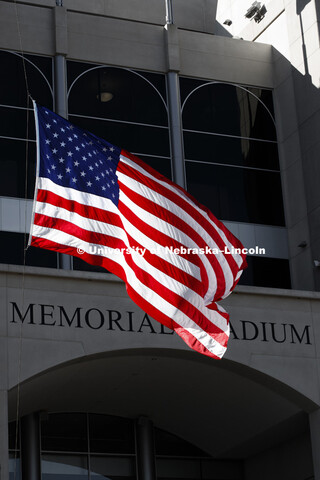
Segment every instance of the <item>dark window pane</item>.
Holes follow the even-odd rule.
[[[180,438],[170,433],[160,429],[155,428],[154,432],[155,446],[155,451],[156,455],[181,456],[204,457],[209,456],[201,450],[195,446]]]
[[[82,75],[74,84],[71,89],[69,96],[69,112],[73,114],[77,114],[128,121],[158,125],[167,125],[168,123],[166,108],[157,91],[149,82],[154,80],[155,74],[151,78],[150,74],[148,80],[142,77],[143,73],[139,75],[129,70],[108,67],[96,68],[86,65],[86,69],[93,68]],[[73,62],[68,62],[68,74],[72,79],[77,77],[72,71],[74,68],[79,72],[79,66]],[[112,98],[108,101],[103,101],[103,93],[111,94]],[[164,84],[164,76],[162,82]]]
[[[170,158],[164,158],[152,157],[144,155],[140,155],[140,159],[153,168],[158,172],[163,175],[167,178],[172,179],[171,160]]]
[[[42,451],[60,451],[87,452],[88,450],[87,434],[86,421],[87,419],[85,414],[78,413],[72,414],[65,413],[67,414],[59,413],[61,414],[50,414],[46,419],[42,419],[41,426],[41,441]]]
[[[265,258],[247,256],[248,267],[244,271],[240,279],[239,284],[265,287],[280,288],[285,288],[290,289],[291,285],[289,265],[289,261],[285,259]]]
[[[277,144],[275,143],[252,140],[241,138],[227,137],[197,133],[184,132],[184,141],[185,155],[187,159],[207,161],[208,162],[262,168],[274,170],[279,169],[278,154]]]
[[[66,455],[53,455],[48,454],[42,455],[41,462],[41,480],[88,480],[88,473],[87,458],[86,456]]]
[[[17,429],[17,424],[14,420],[13,422],[8,423],[9,446],[9,450],[19,450],[20,448],[20,432],[18,427]]]
[[[92,477],[97,480],[109,479],[112,480],[133,480],[136,478],[135,473],[135,459],[126,457],[98,457],[92,456],[90,460],[90,469]]]
[[[132,420],[116,417],[91,414],[89,418],[90,451],[96,453],[123,453],[125,454],[134,453],[135,449],[134,442],[134,426]]]
[[[261,89],[249,89],[232,85],[219,83],[205,84],[199,83],[197,89],[187,98],[183,110],[183,127],[186,129],[211,132],[238,136],[271,140],[276,140],[276,133],[274,123],[266,107],[262,102],[268,96],[263,94]],[[184,83],[190,80],[181,78],[182,92],[186,98],[185,94],[188,89],[183,87]]]
[[[123,123],[119,123],[100,120],[96,120],[70,115],[70,121],[80,127],[89,131],[115,145],[134,153],[141,153],[164,156],[169,156],[169,143],[168,130],[165,128],[148,127]]]
[[[21,233],[6,232],[2,231],[0,234],[0,263],[20,265],[24,265],[24,246],[28,240],[28,236]],[[36,266],[52,268],[57,268],[57,253],[47,250],[33,247],[29,247],[26,252],[25,264],[31,266]]]
[[[35,139],[35,126],[34,115],[33,110],[18,109],[5,107],[0,107],[0,136],[5,136],[17,138],[22,138]],[[27,127],[27,119],[28,121],[28,130]]]
[[[33,198],[34,194],[36,154],[35,142],[28,142],[17,140],[18,141],[4,139],[0,139],[1,158],[0,165],[0,196],[20,197],[25,198],[25,190],[26,154],[28,159],[28,167],[27,198]]]
[[[276,172],[269,172],[233,167],[228,167],[198,163],[186,162],[187,183],[188,191],[199,201],[211,209],[215,216],[223,220],[231,220],[272,225],[284,225],[284,218],[280,174]]]
[[[96,266],[97,265],[92,265],[86,262],[78,257],[73,257],[73,270],[84,271],[102,273],[109,273],[107,270],[102,267]]]
[[[9,480],[19,480],[21,479],[20,462],[19,453],[18,456],[16,452],[14,453],[9,453]]]
[[[0,63],[5,74],[1,75],[0,80],[0,104],[26,107],[28,104],[28,100],[24,73],[23,62],[21,56],[0,50]],[[31,55],[26,55],[25,66],[29,89],[32,97],[39,103],[43,105],[47,105],[52,109],[52,96],[48,85],[46,79],[52,84],[52,60],[48,57],[43,57]]]

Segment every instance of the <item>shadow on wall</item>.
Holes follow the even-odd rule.
[[[311,0],[296,0],[296,9],[297,15],[300,15],[303,10],[308,3],[310,3]]]

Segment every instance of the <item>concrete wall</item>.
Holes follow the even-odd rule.
[[[249,0],[241,3],[233,0],[218,2],[216,32],[221,35],[230,36],[237,36],[246,40],[271,44],[274,48],[274,92],[284,199],[288,232],[292,283],[294,288],[309,290],[320,289],[320,269],[315,268],[314,261],[320,259],[320,201],[318,183],[320,176],[318,159],[320,154],[320,148],[318,132],[320,109],[319,80],[319,6],[316,0],[268,0],[261,2],[268,9],[265,18],[259,23],[245,18],[246,11],[253,2]],[[229,27],[222,24],[227,17],[233,21]],[[302,243],[307,243],[305,248],[298,247]]]

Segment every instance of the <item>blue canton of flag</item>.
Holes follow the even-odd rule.
[[[41,159],[39,174],[42,178],[47,177],[58,185],[109,198],[117,206],[119,199],[119,188],[117,180],[116,171],[121,150],[105,141],[71,124],[65,119],[42,107],[38,106],[38,123],[40,143],[39,144]]]

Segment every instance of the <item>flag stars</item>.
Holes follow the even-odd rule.
[[[65,142],[60,142],[60,146],[63,147],[67,146],[66,145]]]
[[[73,142],[73,141],[72,137],[68,137],[68,141]]]
[[[92,186],[92,184],[89,180],[89,182],[87,182],[87,186],[90,187]]]
[[[45,143],[48,145],[52,142],[50,141],[52,140],[46,139]]]
[[[58,174],[57,176],[60,181],[63,177],[62,174]]]
[[[99,167],[99,165],[96,161],[95,166],[98,167]]]
[[[47,123],[46,126],[47,129],[50,129],[51,128],[51,124],[49,123]]]
[[[79,173],[82,175],[80,176],[85,177],[86,175],[87,174],[83,171]]]
[[[64,163],[65,160],[61,157],[59,159],[59,163]]]
[[[62,126],[60,129],[61,132],[65,133],[65,130]]]
[[[77,180],[74,176],[72,179],[73,184],[74,183],[78,182],[77,181]]]
[[[85,161],[87,160],[87,157],[83,156],[82,155],[82,160]]]
[[[71,157],[73,156],[73,153],[70,151],[68,151],[67,154],[70,158]]]
[[[96,181],[100,181],[100,177],[98,176],[95,177]]]
[[[90,164],[89,169],[91,172],[93,169],[93,168]]]
[[[59,151],[58,150],[54,148],[53,150],[52,148],[52,153],[55,154]]]
[[[74,166],[77,166],[75,167],[79,166],[79,162],[78,161],[74,161]]]
[[[102,186],[102,190],[105,191],[106,189],[106,187],[104,186]]]
[[[71,171],[71,170],[68,166],[66,169],[66,173],[70,173]]]
[[[51,169],[54,170],[56,169],[56,166],[55,165],[51,165]]]
[[[59,137],[58,133],[55,132],[53,135],[54,138],[58,138]]]
[[[80,149],[77,145],[75,148],[76,151],[80,151]]]

